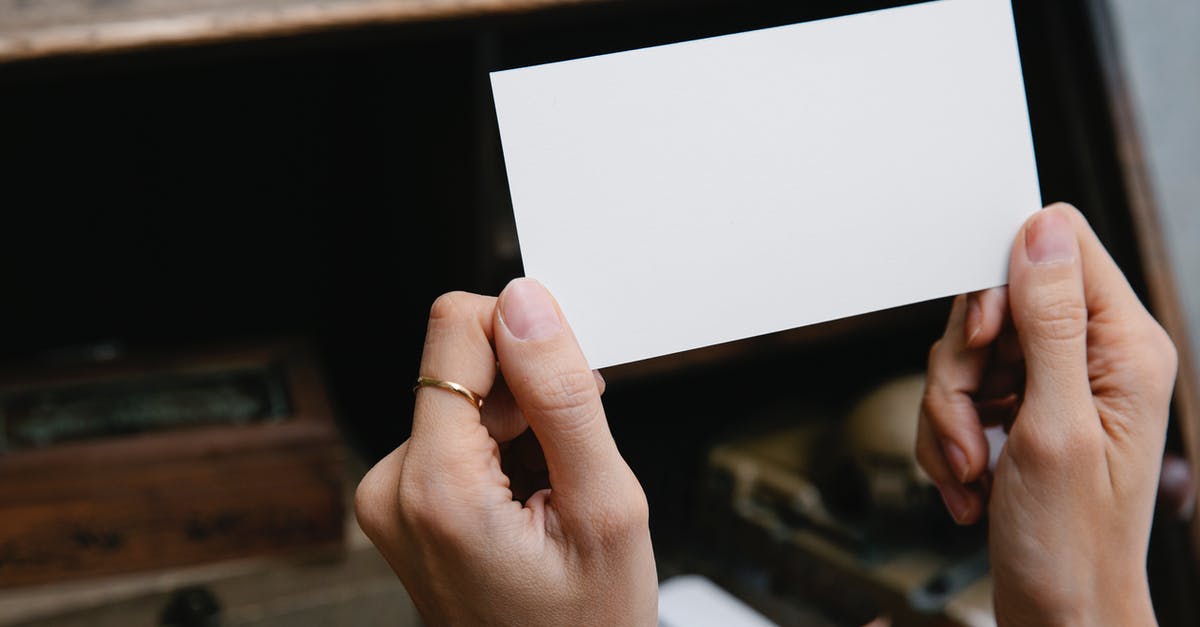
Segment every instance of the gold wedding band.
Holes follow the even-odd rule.
[[[479,409],[483,407],[484,398],[462,385],[454,382],[425,376],[419,376],[413,388],[414,393],[422,387],[435,387],[458,393],[467,399]]]

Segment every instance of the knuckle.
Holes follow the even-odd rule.
[[[599,408],[598,395],[595,379],[590,371],[565,370],[554,374],[546,379],[545,383],[533,400],[537,411],[564,417],[569,420],[581,422],[595,418]]]
[[[354,503],[355,515],[360,527],[368,537],[375,537],[380,530],[382,517],[378,515],[379,506],[381,501],[380,494],[377,483],[369,472],[358,485],[355,492]]]
[[[924,415],[928,417],[931,424],[936,423],[942,409],[942,405],[939,394],[934,385],[930,382],[925,386],[921,401],[920,410]]]
[[[1175,388],[1175,381],[1180,365],[1180,356],[1174,342],[1162,327],[1157,322],[1153,322],[1144,342],[1145,352],[1141,358],[1141,369],[1146,375],[1145,387],[1153,394],[1152,398],[1159,402],[1169,403]]]
[[[1049,341],[1066,342],[1079,340],[1085,337],[1088,317],[1088,311],[1085,303],[1074,295],[1056,294],[1048,289],[1045,295],[1038,299],[1037,306],[1029,331],[1040,339]]]
[[[1168,382],[1173,383],[1177,376],[1179,364],[1179,357],[1178,350],[1175,344],[1168,338],[1162,351],[1166,376],[1164,377]]]
[[[1009,439],[1017,450],[1023,453],[1022,458],[1041,464],[1060,459],[1065,453],[1068,445],[1064,438],[1049,437],[1045,435],[1022,437],[1014,436]]]
[[[1065,465],[1091,465],[1104,451],[1104,434],[1098,429],[1047,429],[1035,431],[1024,430],[1011,436],[1010,441],[1016,439],[1014,444],[1024,460],[1044,469],[1058,468]]]
[[[1140,343],[1144,348],[1144,360],[1155,367],[1151,375],[1157,380],[1173,382],[1177,373],[1178,365],[1178,351],[1176,345],[1164,328],[1153,318],[1149,318]]]
[[[453,320],[464,316],[473,295],[466,292],[456,291],[443,294],[435,299],[430,309],[430,321]]]
[[[936,358],[944,344],[944,340],[938,339],[931,345],[927,355],[927,362],[931,368],[934,363]]]
[[[595,532],[600,539],[606,543],[619,542],[649,527],[649,506],[646,496],[637,481],[632,479],[632,489],[627,490],[620,498],[614,499],[612,506],[608,507],[594,519]]]
[[[931,378],[925,387],[920,406],[920,411],[926,418],[928,425],[934,433],[940,436],[949,435],[960,428],[965,417],[959,395],[953,392]],[[966,400],[965,396],[960,398]]]
[[[406,463],[396,472],[391,468],[387,477],[379,472],[379,466],[369,471],[356,488],[354,502],[356,517],[364,533],[377,544],[382,540],[392,547],[437,545],[451,547],[467,547],[478,534],[478,516],[473,514],[470,501],[441,471],[433,469],[428,459],[419,464]]]
[[[643,491],[639,486],[633,498],[626,511],[628,527],[638,529],[649,526],[649,506],[648,501]]]
[[[1147,322],[1141,326],[1140,330],[1130,335],[1132,357],[1126,365],[1129,382],[1139,388],[1157,391],[1165,391],[1168,396],[1174,385],[1178,368],[1178,351],[1174,343],[1163,327],[1147,315]]]

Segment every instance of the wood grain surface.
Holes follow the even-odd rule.
[[[57,0],[51,3],[34,0],[0,0],[0,62],[58,55],[116,51],[162,46],[288,35],[363,24],[399,23],[511,13],[601,0],[141,0]]]
[[[147,359],[132,358],[117,368],[92,365],[78,367],[78,372],[44,380],[37,389],[51,389],[65,381],[124,380],[133,372],[192,373],[249,363],[273,364],[284,372],[291,413],[285,420],[251,425],[213,425],[76,441],[0,455],[0,588],[36,584],[265,555],[341,547],[344,524],[344,452],[321,377],[306,350],[283,345],[194,355],[189,359],[179,352]],[[14,380],[11,385],[20,389],[35,382]],[[175,368],[159,368],[168,361],[178,364]]]

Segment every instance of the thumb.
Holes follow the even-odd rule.
[[[636,480],[618,452],[608,427],[597,382],[554,299],[542,285],[532,279],[515,279],[500,293],[494,322],[496,349],[502,373],[517,405],[537,437],[545,455],[554,504],[561,515],[573,513],[586,519],[595,508],[622,507],[614,499],[623,495],[645,499]]]
[[[1076,414],[1080,398],[1091,398],[1087,362],[1087,327],[1088,317],[1078,234],[1069,209],[1063,206],[1053,206],[1039,212],[1029,219],[1016,239],[1010,261],[1008,290],[1012,317],[1026,362],[1026,386],[1024,403],[1053,415],[1064,416]]]

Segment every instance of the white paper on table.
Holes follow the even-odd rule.
[[[610,366],[1006,283],[1009,247],[1022,222],[1042,205],[1011,7],[1008,0],[937,0],[929,3],[493,73],[491,79],[525,271],[553,291],[593,368]]]
[[[736,597],[701,575],[678,575],[659,584],[659,608],[658,627],[776,627],[776,625]]]

